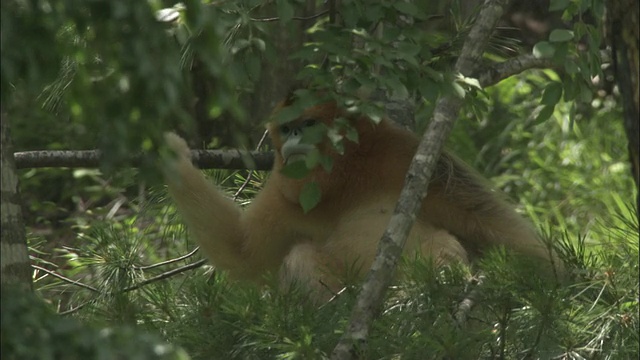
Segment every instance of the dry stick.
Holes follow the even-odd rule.
[[[38,266],[39,265],[32,264],[31,267],[38,270],[43,272],[51,276],[55,277],[73,285],[75,285],[98,293],[101,292],[97,289],[91,286],[75,280],[66,277],[51,270]]]
[[[384,295],[393,278],[398,260],[401,254],[409,232],[415,220],[416,215],[427,192],[427,185],[431,177],[443,145],[451,129],[463,103],[462,99],[452,96],[444,96],[437,102],[433,117],[412,161],[405,180],[405,184],[387,229],[381,238],[375,260],[358,296],[357,302],[352,312],[348,326],[332,353],[331,359],[351,359],[359,357],[359,348],[363,346],[367,340],[372,320],[379,315]],[[465,42],[453,71],[469,76],[475,69],[475,64],[479,63],[490,35],[502,13],[507,0],[487,0],[481,10]]]
[[[295,17],[295,16],[290,19],[294,20],[303,21],[316,19],[329,13],[329,10],[325,10],[321,12],[310,16],[304,17]],[[279,21],[281,17],[275,17],[271,18],[253,18],[249,19],[252,21],[259,22],[272,22]]]
[[[247,186],[253,176],[254,170],[250,170],[247,176],[247,177],[243,183],[233,196],[233,200],[236,200],[237,198]],[[263,134],[256,147],[256,151],[258,151],[264,142],[268,134],[268,130],[265,130]]]
[[[165,279],[189,270],[198,268],[205,264],[207,260],[206,259],[202,259],[196,262],[191,263],[181,267],[173,269],[143,281],[139,283],[124,289],[120,292],[127,292],[138,289],[151,283]]]
[[[54,167],[83,168],[98,168],[102,159],[102,153],[98,150],[46,150],[42,151],[36,151],[16,152],[14,155],[17,169],[34,168]],[[235,169],[271,170],[273,163],[273,152],[266,152],[231,150],[191,150],[192,162],[200,168]],[[135,155],[131,158],[133,166],[137,166],[140,162],[140,157]],[[244,161],[247,157],[251,158],[253,164],[248,164]]]
[[[196,247],[195,249],[190,252],[186,254],[173,259],[171,259],[157,263],[149,265],[143,266],[133,266],[132,268],[135,270],[141,270],[143,271],[166,265],[186,259],[194,255],[199,249],[199,247]]]
[[[454,314],[454,318],[458,327],[462,328],[466,323],[469,314],[480,296],[481,287],[485,278],[485,274],[478,274],[473,280],[470,284],[471,289],[460,303],[457,308]]]

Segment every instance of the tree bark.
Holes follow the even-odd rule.
[[[624,123],[629,143],[628,148],[633,175],[637,189],[640,181],[639,149],[640,145],[639,134],[639,110],[640,106],[639,75],[640,67],[639,56],[639,17],[640,5],[637,0],[610,0],[605,2],[607,13],[607,36],[611,46],[616,79],[622,100],[624,113]],[[640,211],[640,203],[638,208]]]
[[[0,252],[0,281],[3,291],[9,285],[27,289],[32,289],[31,270],[27,248],[26,237],[18,189],[18,179],[15,167],[7,116],[0,108],[0,141],[1,148],[0,153],[1,187],[1,208],[0,217],[1,221]]]

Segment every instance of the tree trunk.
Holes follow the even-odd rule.
[[[622,99],[624,114],[624,123],[629,142],[628,146],[633,176],[637,187],[640,181],[639,152],[639,110],[640,106],[639,79],[639,52],[638,45],[640,40],[639,31],[639,16],[640,6],[638,0],[611,0],[606,2],[607,18],[607,36],[613,51],[612,52],[616,79]]]
[[[18,182],[9,130],[7,115],[0,108],[0,143],[1,197],[1,208],[0,217],[1,221],[0,254],[0,283],[3,289],[8,285],[16,286],[26,289],[32,288],[30,263],[27,250],[26,237],[18,191]]]

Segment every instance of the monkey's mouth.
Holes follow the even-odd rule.
[[[288,146],[285,144],[280,151],[282,157],[285,165],[291,163],[299,161],[304,161],[308,153],[314,149],[314,146],[306,144],[296,144],[292,146]]]
[[[289,154],[288,153],[286,157],[282,156],[284,157],[284,163],[285,165],[299,161],[305,161],[306,157],[306,153],[299,152],[301,153],[293,153]]]

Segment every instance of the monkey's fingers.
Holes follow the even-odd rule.
[[[174,151],[178,156],[181,160],[185,159],[190,161],[191,157],[191,153],[186,141],[176,134],[172,132],[168,132],[164,134],[165,141],[168,147]]]

